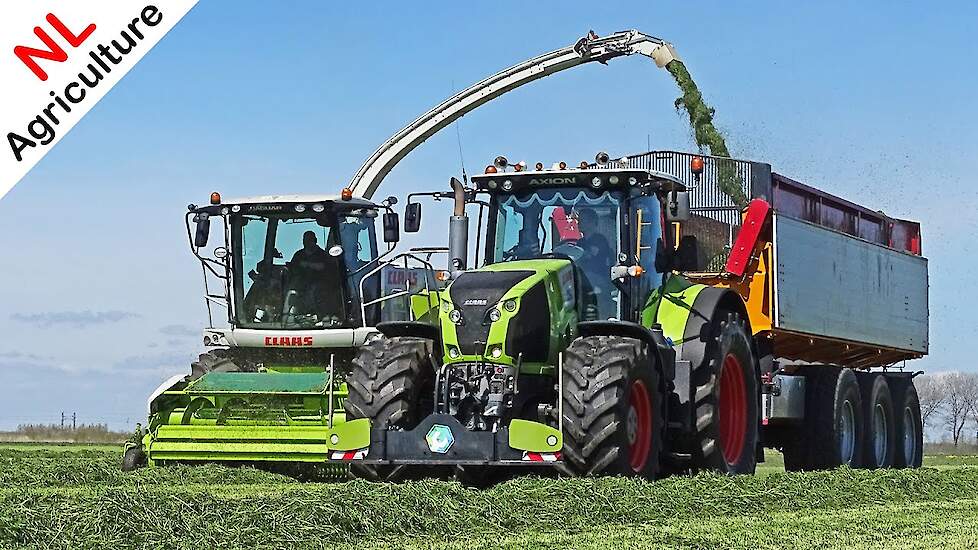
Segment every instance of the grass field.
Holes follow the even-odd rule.
[[[840,471],[786,475],[774,452],[757,476],[729,478],[709,475],[673,478],[653,483],[622,479],[561,480],[521,478],[481,491],[435,480],[400,484],[300,482],[282,475],[246,468],[227,468],[218,466],[151,468],[127,475],[118,470],[120,448],[100,446],[0,445],[0,547],[66,548],[111,547],[195,548],[289,547],[294,548],[546,548],[751,547],[814,548],[837,547],[949,548],[978,547],[978,456],[927,456],[925,469],[913,471]]]

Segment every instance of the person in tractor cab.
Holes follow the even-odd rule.
[[[584,286],[585,292],[588,298],[586,302],[593,310],[585,312],[585,316],[594,319],[598,319],[598,312],[609,313],[615,309],[615,303],[611,292],[610,277],[611,269],[615,261],[615,255],[603,230],[598,213],[593,208],[584,208],[576,210],[577,225],[581,236],[576,245],[584,251],[583,260],[579,265],[586,280]]]
[[[303,233],[303,247],[296,251],[288,265],[290,273],[290,289],[296,292],[295,310],[297,314],[314,314],[321,318],[334,315],[342,310],[341,292],[330,292],[331,288],[335,290],[340,283],[338,277],[341,269],[340,258],[333,257],[320,247],[315,232],[307,231]]]

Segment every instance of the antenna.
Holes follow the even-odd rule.
[[[464,160],[460,127],[460,118],[455,120],[455,126],[457,141],[460,162],[462,173],[462,179],[467,187],[469,182],[468,180]],[[454,80],[452,82],[452,93],[455,94]]]

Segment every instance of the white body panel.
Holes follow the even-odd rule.
[[[368,326],[358,328],[290,330],[230,329],[204,329],[205,342],[209,339],[209,345],[227,347],[276,348],[288,349],[297,348],[348,348],[362,345],[370,336],[377,333],[376,329]]]

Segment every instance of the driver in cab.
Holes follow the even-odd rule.
[[[587,280],[588,294],[591,294],[592,305],[597,309],[587,316],[595,319],[612,317],[617,314],[614,298],[611,293],[612,288],[610,276],[611,269],[615,261],[615,255],[604,232],[597,212],[592,209],[580,209],[575,213],[581,238],[577,240],[577,245],[584,251],[583,260],[580,266]]]
[[[330,268],[340,260],[330,256],[318,243],[318,239],[314,231],[306,231],[303,235],[303,247],[296,251],[288,265],[290,272],[290,287],[297,292],[296,310],[300,313],[311,313],[323,317],[341,310],[340,300],[341,292],[330,292],[330,288],[336,288],[340,283],[337,278],[338,270]]]

